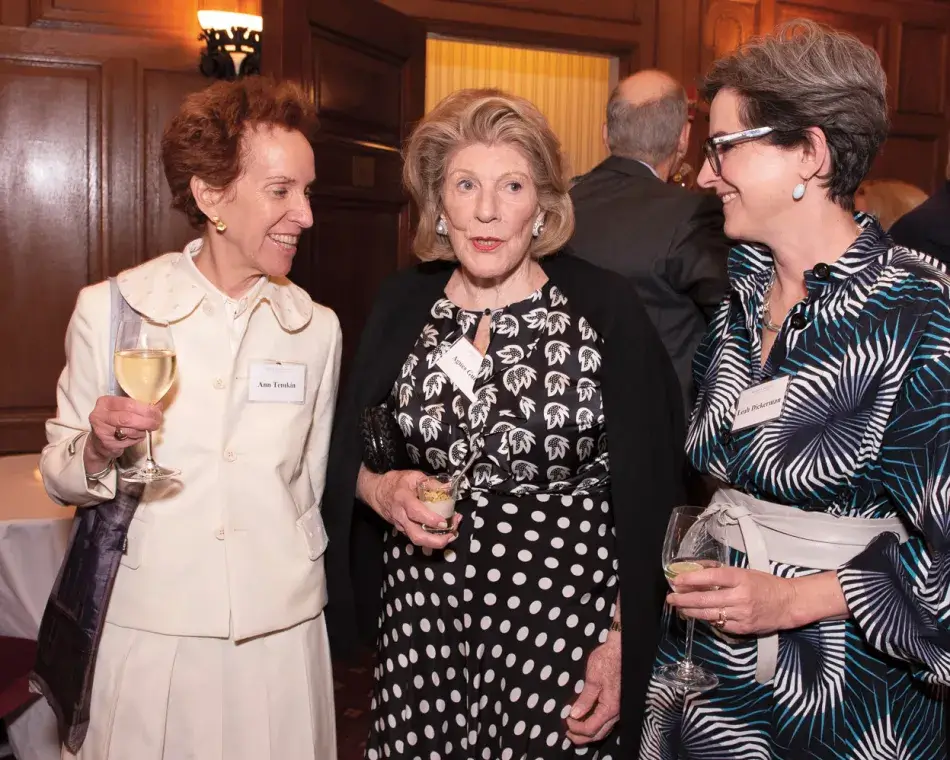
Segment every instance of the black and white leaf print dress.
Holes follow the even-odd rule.
[[[619,760],[616,734],[595,748],[577,749],[566,737],[565,719],[583,684],[588,654],[606,638],[618,591],[606,432],[600,388],[601,338],[550,281],[526,300],[491,313],[491,342],[475,384],[475,401],[470,401],[437,366],[438,359],[461,337],[473,340],[483,313],[462,310],[445,298],[436,302],[414,348],[393,385],[396,413],[412,460],[425,472],[453,472],[467,466],[457,509],[463,514],[459,537],[444,551],[420,549],[394,530],[386,537],[383,601],[371,731],[365,756],[369,759],[481,760],[562,759]]]

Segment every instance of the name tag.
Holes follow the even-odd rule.
[[[782,414],[784,403],[790,380],[790,375],[779,379],[760,384],[743,392],[740,396],[737,405],[737,413],[733,424],[732,433],[745,429],[779,418]]]
[[[436,366],[443,371],[459,390],[463,392],[471,401],[476,400],[474,385],[483,361],[484,357],[467,338],[462,337],[441,357]]]
[[[251,363],[249,377],[248,402],[290,403],[301,404],[305,402],[306,386],[306,368],[304,364],[267,361]]]

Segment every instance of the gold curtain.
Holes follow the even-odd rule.
[[[561,141],[573,174],[585,173],[607,156],[602,140],[602,127],[610,86],[610,59],[605,57],[483,44],[429,37],[427,44],[426,111],[431,110],[442,98],[459,89],[493,87],[531,100],[544,114]]]

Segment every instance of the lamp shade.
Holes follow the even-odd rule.
[[[262,17],[256,15],[222,11],[208,10],[198,10],[197,15],[201,29],[212,29],[229,31],[233,28],[242,28],[252,31],[261,32],[263,28]]]
[[[206,50],[202,52],[199,69],[205,76],[221,79],[233,79],[240,76],[260,74],[260,61],[262,29],[263,25],[261,16],[223,11],[207,10],[198,10],[197,15],[202,30],[199,40],[206,42]]]

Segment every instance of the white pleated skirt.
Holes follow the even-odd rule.
[[[97,661],[90,711],[91,719],[88,733],[78,756],[63,750],[63,760],[337,760],[332,675],[325,621],[322,615],[286,630],[239,643],[223,639],[167,636],[105,624]]]

